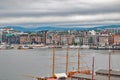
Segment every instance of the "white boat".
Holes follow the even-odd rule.
[[[69,47],[69,48],[74,49],[80,48],[80,46],[76,45],[78,46],[72,45],[70,46]]]
[[[0,44],[0,48],[1,50],[4,49],[2,50],[9,49],[13,49],[14,47],[14,46],[9,44],[3,43]]]
[[[43,47],[39,47],[44,49],[45,48],[49,48],[49,46],[41,46]]]
[[[19,49],[23,49],[24,50],[29,49],[33,49],[33,47],[28,45],[21,45],[17,48]]]
[[[88,45],[83,45],[79,48],[84,49],[89,49],[91,47]]]
[[[68,47],[70,48],[77,48],[73,45],[72,45],[70,46]]]

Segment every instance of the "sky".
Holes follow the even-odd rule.
[[[106,24],[120,24],[120,0],[0,0],[0,26],[15,25],[33,26],[44,25],[71,25],[75,24],[86,25],[94,25],[101,24],[99,25]]]

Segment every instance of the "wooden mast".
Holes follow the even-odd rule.
[[[78,74],[80,71],[80,47],[78,47]]]
[[[92,65],[92,80],[94,80],[94,57],[95,55],[93,53]]]
[[[108,70],[108,80],[110,80],[110,69],[111,65],[110,67],[111,60],[111,56],[110,49],[110,45],[109,47],[109,59]]]
[[[66,73],[68,76],[68,45],[67,43],[66,52]]]
[[[55,49],[53,45],[53,49],[52,62],[52,77],[54,77],[54,73],[55,61]]]

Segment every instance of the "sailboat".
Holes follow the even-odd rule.
[[[68,72],[69,65],[68,61],[69,63],[69,56],[68,58],[69,53],[68,55],[69,47],[67,44],[66,49],[66,72],[62,73],[57,73],[56,75],[55,70],[55,48],[53,44],[52,49],[52,53],[53,51],[52,56],[52,75],[49,77],[43,77],[45,78],[41,77],[33,77],[36,78],[38,80],[59,80],[57,79],[66,80],[67,78],[71,78],[74,74],[80,74],[78,73],[85,74],[90,74],[90,70],[80,70],[80,47],[78,47],[78,58],[77,56],[78,61],[77,64],[78,64],[77,68],[79,68],[77,70],[69,71]]]
[[[77,59],[78,59],[78,62],[77,63],[78,66],[77,66],[77,70],[74,70],[66,73],[68,73],[68,77],[72,77],[74,74],[79,74],[80,72],[81,74],[90,74],[90,70],[87,69],[87,70],[82,70],[80,69],[80,46],[76,48],[78,49],[78,55],[77,56],[79,57]],[[66,55],[66,59],[68,59],[67,57],[68,57],[68,55]],[[66,54],[68,54],[68,51],[67,52]],[[67,64],[66,66],[68,66]],[[68,49],[67,50],[68,50]],[[67,60],[66,60],[67,61]],[[67,62],[66,62],[67,63]]]

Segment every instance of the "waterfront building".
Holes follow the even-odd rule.
[[[98,35],[96,32],[97,31],[91,30],[93,31],[89,31],[88,38],[88,45],[92,46],[96,46],[98,41],[97,39]]]
[[[30,43],[33,44],[33,43],[37,44],[41,42],[41,37],[35,33],[36,34],[31,34],[29,35],[30,39]]]
[[[115,35],[111,36],[113,37],[113,44],[115,45],[120,44],[120,35]]]
[[[91,31],[87,32],[89,31],[85,31],[81,34],[83,34],[83,45],[88,45],[92,46],[97,44],[97,38],[98,36],[94,30]]]
[[[109,28],[107,29],[106,30],[113,34],[120,34],[120,28]]]
[[[49,31],[38,31],[37,33],[38,37],[39,35],[40,43],[46,44],[47,32]]]
[[[2,28],[4,32],[8,33],[12,33],[13,32],[13,28],[3,27],[5,28]]]
[[[20,37],[20,44],[31,43],[29,34],[25,33],[27,34],[21,34]]]
[[[74,43],[78,45],[83,45],[83,40],[84,36],[82,31],[79,32],[74,35]]]
[[[88,32],[86,31],[82,31],[83,39],[83,45],[88,45]]]
[[[75,40],[74,38],[75,44],[79,45],[82,44],[83,44],[83,40],[80,39],[80,36],[75,36]]]
[[[19,35],[10,34],[6,34],[6,42],[9,44],[19,44],[20,43],[19,39]]]
[[[53,43],[52,38],[52,34],[49,32],[47,32],[46,37],[46,44],[49,45]]]
[[[20,43],[19,38],[19,34],[22,32],[12,29],[13,28],[8,28],[4,27],[6,28],[2,28],[0,32],[1,38],[0,38],[2,42],[5,42],[11,44],[19,44]]]
[[[109,44],[109,38],[110,36],[108,31],[104,30],[105,31],[101,31],[99,37],[99,46],[108,46]]]
[[[20,37],[20,44],[24,44],[28,43],[29,44],[33,44],[33,43],[37,44],[42,42],[41,39],[41,37],[39,35],[35,34],[31,34],[25,33],[27,34],[21,34]]]
[[[2,42],[6,42],[7,40],[6,34],[9,34],[7,32],[3,31],[2,34]]]
[[[52,37],[53,44],[57,44],[58,42],[58,38],[57,34],[53,34]]]
[[[3,33],[2,29],[0,29],[0,43],[2,43],[2,33]]]
[[[63,45],[67,44],[72,45],[74,42],[74,36],[70,35],[64,35],[62,37],[61,35],[61,40],[62,44],[65,44]]]

